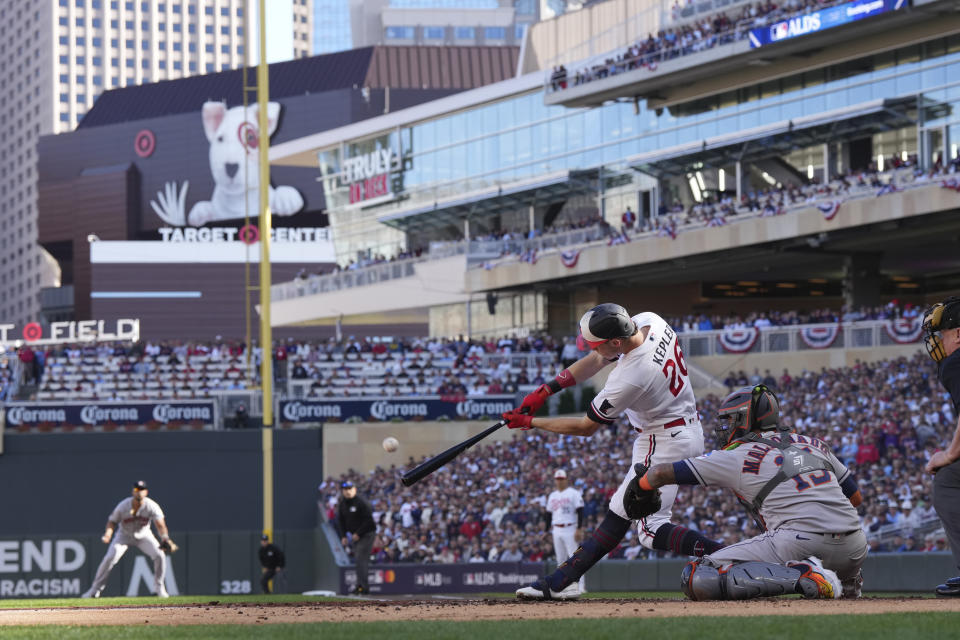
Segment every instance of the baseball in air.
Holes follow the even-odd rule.
[[[383,440],[382,445],[383,449],[388,453],[393,452],[397,450],[399,446],[399,441],[394,437],[388,437]]]

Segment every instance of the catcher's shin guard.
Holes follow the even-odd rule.
[[[699,560],[688,563],[681,574],[681,588],[684,594],[692,600],[739,600],[801,593],[797,584],[802,574],[799,570],[776,564],[761,562],[748,562],[733,564],[725,569],[716,567],[708,561]]]
[[[576,582],[596,563],[617,546],[629,529],[631,521],[623,518],[608,509],[605,517],[590,537],[583,541],[571,557],[561,564],[554,573],[547,577],[547,583],[553,591],[561,591],[569,585]]]

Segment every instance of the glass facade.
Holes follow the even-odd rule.
[[[350,0],[313,0],[313,54],[324,54],[353,49],[350,15]]]
[[[350,211],[346,186],[336,179],[342,157],[355,157],[351,143],[323,151],[320,157],[337,242],[349,240],[352,250],[359,248],[374,226],[353,224],[361,219],[373,224],[377,218],[522,181],[531,181],[560,172],[626,165],[641,154],[655,162],[656,153],[767,124],[784,122],[878,100],[904,98],[941,106],[924,110],[920,127],[926,145],[927,161],[940,152],[948,158],[956,156],[960,134],[960,35],[874,57],[872,65],[858,65],[862,72],[846,74],[844,64],[794,78],[784,78],[771,87],[747,89],[696,108],[651,110],[645,103],[610,102],[600,107],[577,109],[545,105],[540,89],[408,126],[389,134],[390,144],[400,159],[391,178],[394,197],[358,213],[338,217],[337,211]]]

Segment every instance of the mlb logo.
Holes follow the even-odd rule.
[[[788,22],[781,22],[771,27],[771,39],[776,40],[782,39],[788,36]]]

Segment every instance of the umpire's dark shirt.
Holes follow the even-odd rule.
[[[267,569],[283,568],[285,565],[285,556],[281,549],[274,544],[270,543],[260,548],[259,553],[260,564]]]
[[[368,533],[375,532],[376,528],[369,504],[358,495],[351,499],[342,498],[338,504],[337,516],[339,528],[342,536],[346,537],[348,533],[356,534],[361,537]]]
[[[960,349],[958,349],[939,363],[938,372],[938,376],[941,383],[950,395],[954,406],[954,414],[960,414]]]

